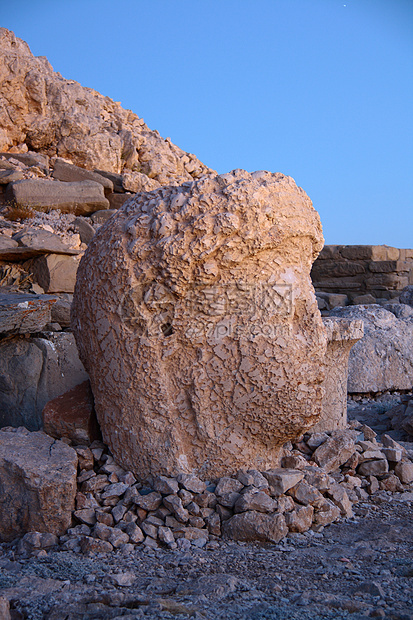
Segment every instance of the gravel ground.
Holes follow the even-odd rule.
[[[304,534],[291,534],[277,545],[219,542],[217,550],[204,550],[193,547],[188,551],[139,548],[128,554],[120,552],[87,556],[69,552],[50,551],[42,557],[22,559],[11,545],[0,545],[0,595],[10,601],[11,619],[50,620],[160,619],[247,620],[306,620],[351,618],[355,620],[374,617],[396,620],[413,620],[413,492],[395,493],[380,491],[367,501],[354,507],[355,517],[330,525],[320,532],[309,531]],[[348,416],[358,418],[376,428],[383,422],[383,403],[352,402]]]

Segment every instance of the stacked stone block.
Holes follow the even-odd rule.
[[[311,273],[313,284],[317,292],[335,293],[347,295],[351,303],[360,296],[370,295],[375,299],[391,299],[397,297],[403,288],[413,283],[413,249],[400,249],[383,245],[379,246],[365,245],[326,245],[313,265]]]

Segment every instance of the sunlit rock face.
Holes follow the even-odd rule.
[[[306,193],[289,177],[262,171],[251,174],[238,169],[230,173],[136,195],[100,229],[89,246],[79,268],[73,309],[72,322],[81,358],[89,373],[103,435],[118,462],[144,480],[151,474],[189,472],[212,478],[245,467],[263,470],[278,464],[280,446],[313,425],[321,415],[323,368],[326,339],[309,274],[312,264],[323,245],[321,223]]]

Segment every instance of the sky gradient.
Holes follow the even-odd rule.
[[[33,54],[46,56],[56,71],[120,102],[143,118],[150,128],[155,130],[221,173],[240,167],[249,171],[264,169],[289,175],[306,191],[319,211],[327,244],[382,244],[413,248],[413,0],[174,0],[69,0],[63,3],[50,0],[0,0],[1,12],[0,24],[28,42]]]

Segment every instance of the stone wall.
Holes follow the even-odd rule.
[[[326,245],[313,265],[311,275],[313,284],[317,292],[341,294],[349,296],[347,302],[339,305],[347,305],[347,303],[372,303],[376,300],[384,299],[388,300],[397,297],[403,288],[413,283],[413,249],[400,249],[388,246],[354,245]],[[374,299],[358,299],[360,296],[371,295]]]

